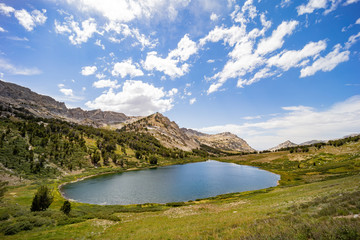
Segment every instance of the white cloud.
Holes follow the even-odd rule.
[[[305,6],[304,4],[300,5],[297,9],[298,15],[302,15],[307,13],[311,13],[317,9],[319,9],[326,8],[327,4],[327,0],[309,0],[309,1]]]
[[[348,40],[345,44],[345,48],[348,49],[357,42],[360,38],[360,32],[357,33],[357,34],[350,36]]]
[[[358,18],[355,23],[356,24],[360,24],[360,18]]]
[[[356,95],[342,102],[335,104],[326,110],[320,111],[310,107],[299,106],[282,108],[288,112],[261,122],[238,124],[231,124],[219,126],[215,126],[199,129],[200,131],[209,133],[230,132],[234,133],[243,138],[253,147],[257,149],[267,149],[287,140],[290,140],[296,143],[300,143],[314,139],[332,139],[341,137],[353,133],[357,133],[360,128],[360,99],[360,95]]]
[[[84,66],[86,67],[82,67],[81,74],[85,76],[93,75],[97,70],[97,67],[95,66]]]
[[[64,94],[64,95],[72,97],[73,95],[74,97],[73,93],[73,90],[71,89],[61,88],[58,90]]]
[[[90,18],[81,22],[81,27],[78,22],[74,21],[73,16],[70,16],[65,18],[66,21],[61,24],[62,23],[58,23],[55,19],[55,29],[56,33],[60,34],[69,35],[69,38],[70,42],[74,45],[79,45],[88,41],[88,39],[92,37],[94,33],[98,33],[97,30],[97,24],[95,20],[96,19]]]
[[[0,13],[1,13],[9,17],[12,16],[9,14],[15,12],[15,9],[14,8],[3,3],[0,3]]]
[[[189,104],[191,105],[195,103],[196,102],[196,98],[193,98],[189,100]]]
[[[210,20],[213,21],[217,21],[219,17],[217,14],[213,13],[210,15]]]
[[[37,75],[43,73],[37,68],[29,68],[18,66],[16,66],[4,59],[0,58],[0,68],[1,70],[13,75],[28,75],[26,76],[33,75]]]
[[[63,84],[58,84],[59,89],[60,88],[64,88],[66,86]]]
[[[94,81],[93,86],[96,88],[117,88],[120,86],[118,85],[117,84],[117,80],[112,81],[110,80],[100,80],[95,82]]]
[[[304,67],[306,68],[301,69],[301,74],[300,76],[301,78],[314,75],[317,71],[321,71],[326,72],[333,70],[337,65],[341,63],[349,60],[350,51],[347,50],[343,51],[341,49],[341,45],[337,44],[338,45],[334,46],[334,50],[328,54],[324,57],[322,57],[318,58],[311,66]]]
[[[169,91],[168,90],[167,96],[170,97],[171,97],[177,94],[178,93],[178,89],[174,88],[172,89]]]
[[[115,64],[112,71],[112,75],[115,76],[121,76],[121,78],[125,78],[128,74],[131,78],[135,77],[142,76],[145,74],[139,69],[137,68],[139,67],[138,65],[136,66],[132,63],[132,59],[130,57],[130,59],[115,63]]]
[[[346,0],[346,3],[345,1],[344,5],[348,5],[359,2],[360,0]]]
[[[98,39],[95,41],[95,45],[96,45],[100,47],[104,50],[105,50],[105,48],[104,44],[102,44],[100,39]]]
[[[285,71],[297,65],[304,59],[318,54],[325,49],[327,45],[325,40],[320,40],[322,41],[315,42],[311,42],[305,45],[303,49],[296,51],[297,50],[285,51],[283,52],[270,58],[269,58],[267,62],[269,66],[276,66],[281,68]]]
[[[44,24],[46,22],[47,18],[45,15],[46,11],[45,9],[42,9],[42,11],[36,10],[34,10],[30,13],[28,12],[24,9],[20,10],[15,10],[14,15],[18,20],[21,25],[28,31],[32,31],[33,30],[35,26]]]
[[[108,23],[107,23],[104,28],[106,32],[113,32],[119,35],[123,35],[124,37],[125,38],[130,37],[136,39],[137,42],[132,45],[133,46],[141,45],[141,50],[144,50],[145,47],[152,48],[156,47],[157,43],[158,45],[158,40],[156,39],[152,39],[139,32],[139,29],[135,28],[131,28],[126,24],[113,21],[112,21]],[[123,39],[118,39],[113,36],[110,36],[109,39],[112,42],[116,43],[120,43]]]
[[[100,79],[98,80],[106,78],[106,75],[102,73],[97,73],[96,76],[96,78]]]
[[[100,5],[98,1],[90,0],[67,0],[68,3],[77,7],[80,11],[88,13],[95,12],[100,14],[106,18],[112,21],[123,22],[129,22],[138,19],[166,18],[167,19],[174,20],[180,10],[187,6],[190,2],[190,0],[174,0],[164,1],[158,0],[154,1],[122,0],[103,0]]]
[[[282,0],[280,6],[283,8],[289,6],[291,4],[291,0]]]
[[[0,32],[7,32],[5,29],[0,26]]]
[[[29,39],[25,37],[21,38],[16,36],[10,36],[6,38],[12,40],[17,41],[29,41]]]
[[[295,28],[298,24],[298,21],[293,20],[288,22],[284,21],[275,29],[270,37],[261,40],[259,44],[258,45],[257,53],[261,54],[265,54],[273,51],[279,48],[281,48],[284,43],[284,42],[283,38],[287,35],[291,35]]]
[[[150,84],[139,81],[131,80],[127,80],[123,85],[121,92],[116,92],[112,89],[101,95],[94,100],[86,103],[86,106],[93,109],[98,109],[121,112],[127,115],[147,115],[151,114],[155,112],[164,112],[168,111],[173,108],[173,99],[170,97],[166,97],[167,93],[163,88],[158,88]]]
[[[207,60],[207,63],[214,63],[216,61],[214,59],[211,59]]]
[[[195,42],[191,40],[187,33],[178,43],[177,48],[171,51],[166,58],[162,58],[157,56],[157,52],[153,51],[148,53],[146,59],[143,63],[143,67],[148,71],[155,70],[160,71],[169,76],[173,78],[179,77],[185,75],[189,70],[189,64],[183,62],[188,60],[190,56],[196,53],[198,49]],[[182,65],[178,67],[178,63],[182,63]]]

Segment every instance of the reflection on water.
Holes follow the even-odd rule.
[[[152,169],[105,175],[65,185],[62,189],[66,197],[80,202],[96,204],[123,204],[160,203],[175,202],[192,200],[214,196],[221,194],[261,189],[276,186],[281,176],[253,167],[209,160],[202,162],[169,166]]]

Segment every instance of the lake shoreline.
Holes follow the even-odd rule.
[[[203,163],[210,162],[207,164],[203,164],[192,167],[181,167],[188,164],[173,164],[162,166],[139,168],[133,168],[122,171],[111,171],[103,173],[94,174],[77,178],[77,179],[59,184],[57,188],[62,198],[73,202],[98,205],[120,205],[124,206],[128,205],[149,203],[164,204],[171,202],[189,202],[211,198],[221,195],[232,193],[232,194],[260,190],[277,187],[281,179],[281,175],[258,167],[234,163],[237,166],[249,167],[239,169],[223,165],[230,162],[207,159],[207,160],[191,162],[189,163]],[[180,192],[180,196],[175,197],[167,193],[165,189],[169,189],[168,185],[160,183],[156,184],[156,175],[146,173],[140,174],[141,179],[145,177],[141,182],[150,183],[142,189],[143,184],[132,180],[132,184],[122,185],[120,181],[118,186],[122,186],[122,190],[118,193],[117,197],[124,195],[124,199],[119,202],[116,198],[110,198],[113,194],[105,192],[98,196],[94,195],[87,200],[88,197],[81,199],[84,195],[76,189],[69,190],[68,195],[64,189],[64,186],[91,178],[94,178],[107,175],[115,175],[113,179],[119,179],[123,182],[134,174],[116,177],[117,173],[122,173],[167,167],[176,165],[180,166],[171,172],[161,172],[161,178],[172,179],[172,176],[178,176],[179,179],[175,180],[176,184],[169,188],[176,187],[177,183],[183,184],[180,186],[186,186],[184,190]],[[228,176],[219,180],[219,175],[213,175],[214,168],[218,170],[235,174],[236,178]],[[97,184],[94,191],[96,191],[96,187],[102,192],[102,182],[101,180],[91,180],[90,184]],[[81,189],[85,188],[85,194],[89,194],[85,186],[90,182],[83,184]],[[198,189],[194,195],[188,193],[194,189]],[[144,197],[153,195],[153,191],[157,192],[155,197]],[[202,189],[212,189],[213,195],[209,192]],[[146,195],[150,191],[147,189],[152,189],[150,195]],[[181,171],[188,175],[182,176]],[[194,180],[197,184],[191,184]],[[240,179],[236,175],[242,176]],[[204,183],[203,179],[208,179]],[[116,192],[118,188],[113,188]],[[227,188],[229,192],[224,192]],[[108,196],[105,200],[103,196]],[[188,174],[190,170],[191,175]],[[276,182],[270,183],[275,180]]]

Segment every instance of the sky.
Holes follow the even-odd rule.
[[[16,0],[0,1],[0,79],[27,87],[38,93],[50,96],[65,103],[69,108],[80,107],[87,110],[98,109],[121,112],[131,116],[145,116],[159,111],[182,127],[191,128],[207,133],[232,132],[245,140],[256,150],[267,149],[287,140],[299,143],[315,139],[328,140],[360,132],[360,0],[166,0]]]

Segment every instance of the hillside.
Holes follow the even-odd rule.
[[[47,184],[55,189],[55,200],[47,211],[36,213],[30,212],[29,206],[39,183],[25,184],[9,188],[0,204],[1,221],[1,239],[81,239],[85,238],[96,239],[244,239],[360,239],[359,205],[360,201],[360,145],[359,138],[342,139],[343,144],[339,146],[335,141],[330,145],[324,145],[320,149],[314,146],[306,153],[291,153],[284,151],[224,157],[221,161],[254,166],[281,174],[280,187],[240,193],[232,193],[189,202],[161,204],[148,204],[121,206],[102,206],[71,202],[72,209],[68,216],[59,211],[64,201],[57,189],[60,184],[94,174],[91,170],[75,176],[68,176],[60,180],[48,180]]]
[[[269,151],[276,151],[282,149],[293,147],[298,146],[298,145],[288,140],[274,147],[269,149]]]
[[[63,102],[59,102],[48,96],[38,94],[27,88],[11,83],[5,82],[0,80],[0,104],[4,107],[10,106],[16,108],[24,108],[35,116],[43,118],[55,118],[77,123],[96,126],[101,126],[105,124],[114,124],[123,122],[129,119],[129,117],[122,113],[107,111],[96,110],[88,111],[77,108],[71,109],[67,108]]]
[[[48,96],[41,95],[34,92],[27,88],[11,83],[0,81],[0,106],[5,109],[17,109],[20,111],[25,111],[30,114],[37,117],[50,119],[53,118],[70,122],[96,127],[107,127],[114,130],[118,129],[122,129],[126,131],[149,133],[161,142],[162,145],[168,148],[176,148],[185,151],[191,151],[194,149],[200,149],[200,145],[203,144],[221,150],[245,152],[250,152],[254,151],[244,140],[231,133],[223,133],[212,135],[205,134],[189,129],[180,129],[177,124],[161,114],[157,113],[144,117],[139,116],[137,117],[126,116],[125,114],[111,111],[93,110],[89,111],[78,108],[68,109],[63,102],[59,102]]]
[[[179,127],[175,122],[171,121],[166,117],[159,113],[156,113],[149,116],[140,119],[134,122],[128,124],[124,126],[120,129],[124,131],[144,132],[149,133],[161,142],[165,147],[172,148],[177,148],[185,151],[189,151],[200,148],[200,144],[193,139],[187,136]]]
[[[214,148],[228,151],[247,152],[254,152],[255,150],[249,146],[247,142],[234,134],[228,132],[216,134],[205,134],[191,129],[183,128],[182,129],[182,130],[188,137],[193,138],[201,144],[203,144]]]

